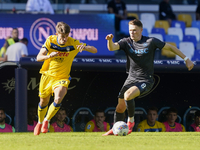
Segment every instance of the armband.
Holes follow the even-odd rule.
[[[187,59],[190,59],[186,56],[184,59],[185,62]]]

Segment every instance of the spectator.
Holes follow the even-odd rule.
[[[73,131],[72,127],[71,127],[65,123],[67,115],[66,112],[67,111],[63,108],[59,108],[61,109],[57,112],[55,116],[56,120],[55,122],[50,125],[49,131],[52,132],[73,132]]]
[[[166,132],[185,132],[185,128],[182,124],[175,122],[177,118],[177,109],[175,108],[169,108],[167,111],[166,118],[167,116],[167,121],[162,124],[164,124],[166,128]]]
[[[162,20],[166,20],[170,23],[168,24],[171,25],[172,20],[176,20],[176,16],[173,12],[173,11],[169,2],[169,0],[164,0],[160,2],[159,7],[159,19]]]
[[[199,3],[196,9],[196,20],[200,20],[200,3]]]
[[[97,110],[95,113],[94,119],[90,121],[86,124],[85,131],[88,132],[102,132],[109,131],[110,127],[109,123],[105,122],[105,114],[103,110]]]
[[[18,37],[19,33],[17,28],[15,28],[12,30],[11,37],[10,36],[6,38],[6,40],[3,46],[0,51],[0,58],[2,59],[4,56],[8,47],[9,46],[17,42],[19,42],[19,38]]]
[[[26,6],[26,12],[35,13],[39,13],[50,14],[54,14],[54,11],[52,7],[50,2],[48,1],[50,0],[28,0]]]
[[[18,42],[10,46],[9,46],[3,59],[3,61],[19,61],[21,57],[26,57],[28,54],[27,46],[28,42],[28,39],[26,38],[24,38],[19,41],[21,42]]]
[[[200,110],[197,110],[195,113],[194,123],[190,125],[189,130],[190,131],[200,132]]]
[[[37,113],[37,109],[35,107],[31,106],[29,106],[28,109],[28,127],[27,128],[28,132],[33,132],[34,130],[35,125],[36,127],[37,121],[36,122],[37,118],[36,120]]]
[[[5,110],[2,108],[0,108],[0,132],[15,132],[15,128],[10,125],[6,123],[5,124],[6,113],[5,115]]]
[[[120,21],[123,20],[127,19],[127,13],[126,6],[125,2],[124,2],[120,0],[112,0],[108,3],[107,7],[108,11],[108,13],[113,14],[115,14],[115,30],[118,31],[120,30]]]
[[[158,121],[155,120],[158,118],[158,109],[156,107],[152,107],[148,109],[147,115],[147,119],[142,121],[143,122],[140,122],[138,126],[136,131],[141,132],[165,132],[166,130],[166,129],[163,123],[162,123]]]

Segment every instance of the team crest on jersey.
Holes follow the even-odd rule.
[[[69,51],[70,51],[70,47],[66,47],[66,50]]]
[[[30,37],[31,42],[36,49],[40,50],[40,49],[48,37],[48,36],[53,35],[57,32],[56,31],[55,27],[56,25],[51,19],[47,18],[40,18],[36,20],[35,20],[31,26],[29,35]]]

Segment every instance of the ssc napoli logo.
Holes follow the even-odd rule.
[[[56,33],[55,25],[56,27],[56,25],[51,19],[47,18],[40,18],[38,19],[32,24],[30,30],[30,34],[29,32],[31,42],[36,49],[40,50],[45,41],[48,37],[50,35],[52,35]]]

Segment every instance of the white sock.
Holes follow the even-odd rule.
[[[45,116],[44,121],[46,121],[50,122],[50,120],[47,120]]]
[[[129,122],[133,123],[134,121],[134,116],[132,117],[128,117],[128,122]]]

